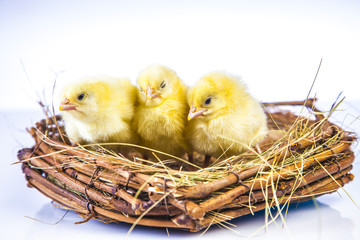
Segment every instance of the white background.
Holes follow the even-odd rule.
[[[13,1],[0,0],[0,83],[1,137],[2,155],[0,173],[0,239],[123,239],[130,225],[126,224],[105,224],[95,221],[80,225],[74,225],[80,218],[72,213],[67,214],[58,224],[50,225],[61,219],[65,212],[51,206],[48,199],[35,190],[27,188],[19,165],[9,165],[16,160],[16,151],[22,147],[31,147],[33,142],[24,129],[44,116],[36,103],[39,99],[57,105],[57,93],[66,82],[84,76],[102,74],[120,77],[129,77],[134,82],[139,71],[151,63],[161,63],[173,68],[189,86],[205,73],[215,70],[224,70],[241,76],[248,86],[252,94],[262,101],[280,101],[304,99],[308,93],[321,59],[322,65],[311,96],[320,97],[320,105],[327,111],[340,92],[347,98],[334,120],[347,126],[359,115],[360,45],[360,1],[340,0],[336,1],[165,1]],[[354,165],[355,180],[344,188],[354,201],[344,191],[319,198],[316,207],[310,202],[292,206],[284,228],[280,221],[270,225],[266,233],[261,229],[254,239],[299,239],[307,237],[311,239],[360,239],[360,211],[356,204],[360,205],[359,182],[360,174],[358,157]],[[214,226],[203,237],[210,238],[222,237],[241,239],[249,237],[264,225],[264,216],[261,212],[253,216],[244,217],[231,222],[237,225],[234,229],[237,233]],[[137,227],[129,237],[135,239],[168,238],[165,230]],[[170,238],[199,238],[199,234],[170,230]],[[358,131],[360,122],[355,121],[348,129]],[[54,97],[51,90],[57,78]],[[39,220],[32,220],[24,216]]]

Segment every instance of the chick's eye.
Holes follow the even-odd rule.
[[[211,102],[212,99],[213,98],[209,97],[205,100],[204,104],[205,102],[205,105],[209,105]]]
[[[141,87],[139,88],[140,92],[142,92],[143,94],[144,91]]]
[[[78,95],[77,100],[81,101],[82,100],[84,99],[85,95],[83,92],[82,94]]]
[[[166,82],[164,81],[160,84],[160,88],[165,88],[166,86]]]

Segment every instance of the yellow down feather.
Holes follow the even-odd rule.
[[[241,82],[239,78],[223,72],[212,72],[202,77],[190,90],[188,96],[188,102],[191,108],[188,117],[189,123],[185,131],[186,138],[195,151],[216,157],[218,157],[226,151],[225,156],[237,155],[263,139],[267,130],[266,117],[262,108],[258,101],[253,98],[248,92],[245,85]]]
[[[72,142],[77,142],[81,144],[92,143],[137,143],[136,133],[132,130],[131,123],[134,113],[134,105],[136,101],[136,87],[132,85],[129,79],[115,78],[104,76],[84,78],[69,84],[62,90],[60,98],[61,98],[60,109],[63,111],[62,116],[64,120],[66,133]]]
[[[151,65],[140,72],[137,79],[139,99],[139,104],[136,110],[134,121],[134,125],[137,132],[140,137],[141,145],[153,149],[158,150],[176,156],[181,157],[185,152],[187,148],[183,134],[184,128],[187,121],[186,118],[188,110],[188,106],[186,100],[186,94],[187,88],[174,71],[167,67],[160,65]]]

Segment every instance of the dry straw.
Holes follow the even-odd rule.
[[[208,168],[200,168],[204,157],[195,153],[195,164],[191,165],[172,157],[161,155],[164,159],[156,163],[142,159],[140,154],[135,154],[131,157],[108,151],[100,146],[71,146],[64,134],[63,123],[59,117],[46,118],[28,130],[35,140],[35,147],[20,149],[18,156],[29,186],[33,187],[65,208],[75,211],[85,218],[83,222],[93,219],[109,222],[124,222],[149,226],[168,228],[178,228],[191,231],[205,229],[214,224],[226,226],[228,220],[265,209],[265,214],[271,217],[282,216],[289,203],[304,201],[335,191],[353,179],[351,172],[354,155],[350,147],[355,139],[354,135],[329,122],[329,117],[337,106],[333,107],[328,113],[318,111],[314,105],[315,99],[307,99],[307,101],[263,104],[268,116],[269,136],[261,144],[238,156],[230,156],[225,160],[214,160]],[[291,109],[301,109],[299,114],[283,109],[282,105]],[[270,212],[270,207],[276,207],[279,213],[274,216]],[[154,155],[160,156],[160,152],[154,151]]]

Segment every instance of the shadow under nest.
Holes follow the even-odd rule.
[[[172,168],[166,164],[151,164],[107,152],[90,150],[80,146],[71,146],[59,132],[63,132],[62,122],[58,116],[44,119],[28,130],[35,140],[34,147],[21,149],[18,154],[28,185],[36,189],[65,208],[78,212],[84,219],[81,223],[94,219],[106,222],[124,222],[155,227],[177,228],[192,231],[199,231],[214,224],[225,224],[228,220],[275,206],[279,207],[279,211],[290,202],[306,201],[337,190],[352,180],[354,176],[350,173],[354,159],[354,154],[351,150],[351,145],[356,139],[353,134],[328,121],[328,117],[314,107],[315,99],[307,99],[307,101],[271,103],[263,104],[267,113],[269,130],[283,131],[282,137],[271,138],[271,134],[257,147],[237,156],[230,157],[225,160],[213,162],[209,167],[190,170],[182,162],[180,167]],[[302,108],[301,114],[296,114],[290,109]],[[199,159],[204,159],[202,155],[197,155]],[[282,106],[287,106],[288,110],[284,110]]]

